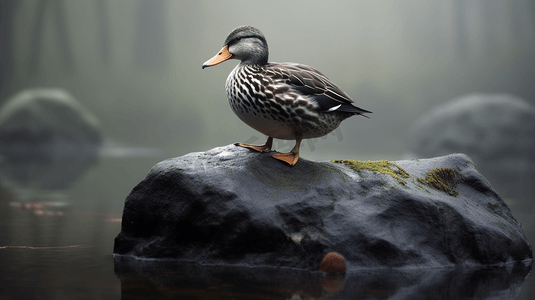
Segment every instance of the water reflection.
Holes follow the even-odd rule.
[[[189,297],[197,299],[218,299],[224,296],[231,299],[389,299],[433,299],[439,297],[443,299],[513,299],[520,294],[521,288],[531,269],[531,263],[518,263],[510,266],[478,269],[455,268],[443,269],[422,269],[404,270],[396,269],[366,270],[335,276],[296,270],[269,268],[255,268],[195,265],[170,261],[149,261],[120,256],[114,256],[115,273],[121,282],[122,299],[136,299],[145,295],[150,295],[151,299],[167,299],[179,297]]]
[[[331,277],[316,273],[279,269],[207,267],[167,262],[142,261],[118,257],[112,260],[113,241],[119,231],[124,200],[133,187],[144,178],[152,166],[167,157],[153,156],[156,150],[139,148],[133,149],[112,147],[102,152],[99,162],[67,190],[26,190],[26,198],[21,197],[20,190],[7,189],[5,177],[0,177],[0,299],[166,299],[170,298],[191,299],[397,299],[463,298],[468,299],[533,299],[535,283],[534,275],[524,280],[531,266],[513,266],[506,268],[475,270],[420,270],[416,271],[376,270]],[[515,211],[523,223],[534,217],[531,212]],[[66,202],[67,206],[60,207],[48,204]],[[25,202],[32,191],[35,196],[31,202]],[[55,212],[50,214],[40,210]]]
[[[0,175],[4,182],[13,188],[58,190],[67,189],[75,182],[92,166],[98,161],[96,152],[92,152],[76,151],[73,153],[65,151],[60,152],[38,151],[32,151],[30,152],[23,152],[16,155],[5,155],[0,162]]]
[[[0,162],[0,177],[2,181],[0,188],[13,194],[12,198],[5,202],[11,207],[30,212],[35,216],[53,216],[56,222],[63,222],[63,216],[72,210],[72,204],[66,192],[71,186],[81,179],[84,174],[99,161],[95,151],[89,152],[79,151],[77,155],[68,151],[43,151],[43,149],[37,149],[33,151],[26,151],[13,155],[5,155]],[[32,231],[38,232],[39,225],[34,224]],[[5,201],[7,199],[0,199],[0,203]]]

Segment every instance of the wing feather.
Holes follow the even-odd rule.
[[[280,80],[291,86],[291,88],[306,96],[312,97],[318,104],[322,111],[336,111],[351,112],[359,114],[371,112],[352,105],[354,102],[340,87],[332,82],[318,70],[310,66],[294,63],[267,63],[265,70],[265,75],[271,76],[274,81]]]

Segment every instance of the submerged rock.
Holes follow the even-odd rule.
[[[292,168],[270,158],[268,153],[259,153],[232,145],[162,161],[154,166],[146,178],[135,187],[125,202],[121,231],[115,240],[114,253],[143,258],[171,258],[194,263],[289,267],[317,271],[323,258],[330,252],[336,252],[344,257],[347,269],[395,267],[423,267],[499,265],[532,259],[532,250],[520,226],[506,205],[466,155],[458,154],[423,160],[364,162],[353,161],[315,162],[302,159]]]

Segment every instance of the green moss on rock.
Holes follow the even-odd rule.
[[[417,178],[418,181],[428,186],[437,190],[442,191],[452,196],[458,196],[458,191],[456,190],[457,184],[455,180],[457,176],[461,176],[458,172],[453,170],[450,168],[436,168],[431,172],[427,173],[425,179]]]
[[[332,162],[337,163],[342,163],[348,165],[351,169],[356,171],[365,170],[379,172],[383,174],[391,176],[397,180],[401,184],[405,185],[408,183],[401,178],[407,178],[411,176],[403,169],[396,164],[392,162],[386,160],[374,161],[369,161],[347,160],[332,160]],[[391,167],[393,165],[395,169]]]

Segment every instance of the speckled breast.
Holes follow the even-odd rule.
[[[326,113],[318,112],[317,105],[314,101],[294,91],[282,80],[278,81],[262,75],[261,66],[238,65],[229,75],[226,82],[226,91],[228,100],[232,110],[245,124],[266,135],[277,139],[294,140],[298,134],[305,138],[314,138],[323,136],[337,128],[342,120],[348,117],[337,113]]]

